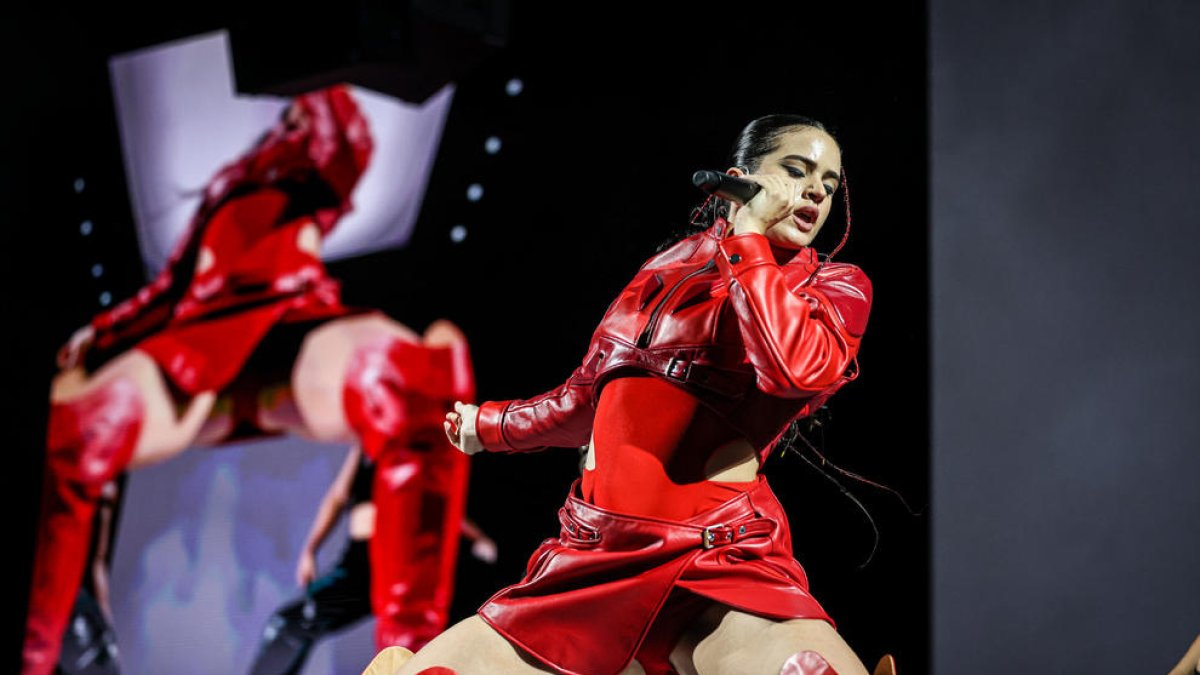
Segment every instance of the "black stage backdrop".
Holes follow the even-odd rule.
[[[875,283],[875,303],[860,358],[863,375],[834,398],[823,436],[812,437],[831,462],[902,492],[918,515],[884,492],[828,471],[866,506],[879,530],[877,551],[870,521],[836,485],[792,454],[772,458],[766,470],[789,512],[797,556],[846,639],[869,663],[891,651],[909,674],[928,671],[928,487],[926,56],[923,4],[826,11],[800,5],[751,16],[716,16],[693,4],[671,16],[649,16],[643,4],[619,3],[557,14],[521,3],[513,6],[509,45],[460,82],[415,236],[408,248],[330,264],[350,303],[376,305],[416,329],[443,315],[461,324],[473,342],[481,399],[530,396],[559,384],[581,359],[592,330],[614,295],[657,246],[682,228],[700,196],[688,179],[696,168],[724,169],[731,142],[745,122],[763,113],[796,112],[826,120],[842,140],[854,218],[851,240],[838,259],[859,263]],[[5,303],[10,444],[16,493],[10,544],[16,564],[6,643],[10,663],[18,657],[35,511],[46,394],[55,349],[98,308],[99,285],[88,272],[98,258],[112,271],[103,284],[119,300],[144,283],[125,185],[107,71],[110,55],[222,27],[219,11],[211,9],[137,19],[93,11],[28,11],[5,22],[5,49],[14,83],[4,106]],[[492,570],[463,560],[455,616],[466,616],[496,588],[516,580],[536,543],[557,531],[555,514],[576,471],[576,453],[566,450],[528,456],[481,456],[474,458],[469,510],[499,541],[504,556]],[[78,232],[84,217],[109,225],[86,241]],[[817,247],[828,252],[841,228],[831,221]],[[484,153],[484,141],[493,134],[503,141],[499,154]],[[483,185],[483,199],[470,203],[465,194],[472,183]],[[88,176],[88,189],[80,196],[71,187],[78,176]],[[516,97],[505,92],[513,77],[524,85]],[[457,225],[466,229],[461,242],[449,236]]]

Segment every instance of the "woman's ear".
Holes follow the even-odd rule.
[[[726,218],[729,223],[731,223],[729,231],[725,233],[727,236],[732,233],[732,223],[740,207],[736,201],[729,201],[729,209]],[[726,174],[737,177],[741,177],[750,173],[746,167],[740,166],[735,166],[727,169]]]

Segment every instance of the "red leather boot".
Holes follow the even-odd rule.
[[[77,400],[66,403],[52,403],[50,412],[43,489],[23,652],[23,673],[37,675],[53,673],[59,656],[62,637],[80,586],[89,551],[93,519],[104,485],[128,465],[135,449],[142,422],[143,406],[140,392],[133,380],[117,379]]]
[[[429,347],[413,342],[390,338],[360,347],[351,360],[344,393],[347,418],[359,436],[363,450],[377,462],[372,497],[376,510],[376,527],[370,542],[372,605],[376,618],[376,642],[380,649],[397,644],[417,651],[447,626],[467,482],[468,458],[448,443],[441,425],[454,400],[473,401],[474,379],[465,340],[446,347]]]

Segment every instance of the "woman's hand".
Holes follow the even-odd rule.
[[[799,183],[787,176],[746,174],[740,177],[758,184],[763,188],[745,205],[732,204],[730,218],[734,226],[734,234],[741,234],[751,232],[763,234],[774,224],[789,217],[798,206],[801,192]]]
[[[447,437],[456,448],[468,455],[475,454],[484,449],[476,433],[475,425],[478,412],[478,406],[456,402],[454,406],[454,412],[447,413],[443,424]]]
[[[309,548],[305,548],[301,553],[297,565],[295,575],[297,583],[300,587],[305,587],[316,578],[317,565],[315,551]]]
[[[471,545],[471,554],[477,559],[487,564],[494,564],[498,557],[498,548],[495,542],[486,536],[481,536]]]
[[[75,331],[64,346],[60,349],[57,355],[57,365],[65,371],[76,367],[82,363],[83,357],[94,341],[95,335],[94,329],[89,323]]]

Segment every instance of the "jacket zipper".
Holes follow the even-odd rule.
[[[689,273],[674,284],[662,298],[651,313],[649,321],[637,340],[637,347],[642,348],[648,347],[658,322],[660,313],[669,299],[685,282],[698,275],[716,268],[715,258],[709,260],[705,265]]]

